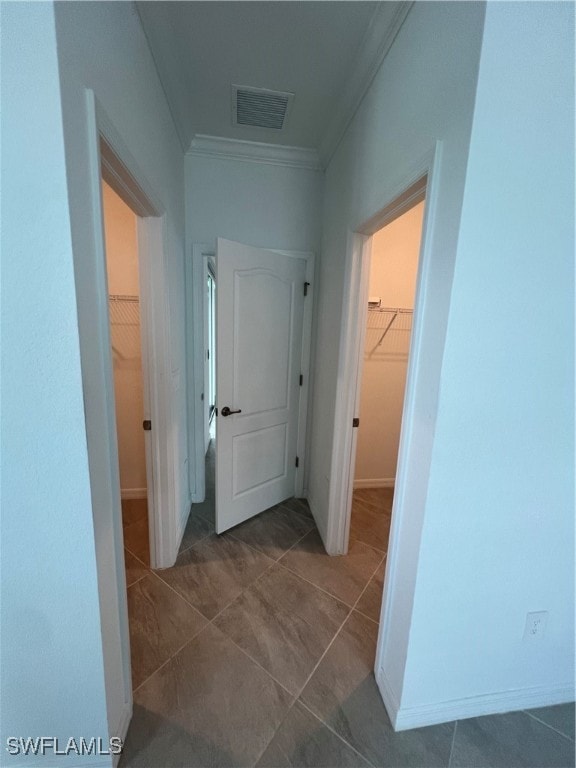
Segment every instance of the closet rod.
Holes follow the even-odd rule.
[[[373,307],[375,308],[369,306],[367,310],[371,313],[385,313],[408,314],[412,314],[414,309],[406,308],[402,308],[380,307]]]
[[[139,296],[129,295],[116,295],[112,294],[107,297],[111,301],[123,301],[134,302],[139,303]]]

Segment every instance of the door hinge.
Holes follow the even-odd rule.
[[[354,419],[353,417],[353,428],[355,428],[359,427],[360,422],[359,418],[355,417]]]
[[[152,427],[151,420],[144,420],[142,424],[143,428],[143,430],[147,431],[151,431]]]
[[[296,457],[295,462],[295,467],[298,468],[299,466],[299,457]]]
[[[307,296],[308,292],[308,288],[310,285],[310,283],[308,282],[304,282],[304,296]]]
[[[303,376],[304,375],[300,374],[299,379],[299,385],[300,387],[303,386]]]

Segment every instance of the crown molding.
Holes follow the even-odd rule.
[[[319,153],[323,166],[327,167],[377,73],[382,65],[414,3],[413,1],[401,0],[395,3],[387,2],[380,3],[373,16],[358,51],[358,57],[346,82],[338,104],[321,143]]]
[[[306,148],[277,145],[266,143],[232,139],[201,134],[197,134],[192,141],[187,156],[205,156],[299,168],[314,170],[321,170],[322,168],[317,150]]]

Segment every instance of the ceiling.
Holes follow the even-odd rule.
[[[315,149],[325,156],[331,153],[394,38],[411,5],[407,2],[387,2],[311,0],[296,2],[259,1],[255,2],[222,1],[194,2],[137,2],[137,8],[154,57],[184,151],[188,151],[195,136],[204,135]],[[294,101],[286,126],[281,130],[235,125],[232,116],[232,85],[251,86],[295,93]]]

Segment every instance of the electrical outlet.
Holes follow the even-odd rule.
[[[541,611],[539,612],[533,612],[527,613],[524,635],[524,640],[535,640],[539,639],[544,635],[548,617],[548,611]]]

